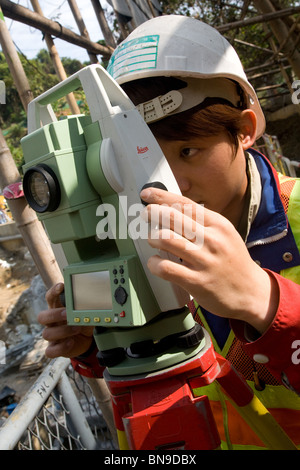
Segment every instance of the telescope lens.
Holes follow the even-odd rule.
[[[35,172],[36,173],[32,173],[30,180],[30,191],[32,196],[37,204],[41,207],[47,206],[49,205],[50,197],[50,193],[48,184],[46,179],[41,173]]]
[[[60,203],[60,196],[61,196],[59,183],[54,172],[47,165],[41,164],[31,168],[25,173],[23,181],[23,188],[25,196],[30,206],[37,212],[41,213],[56,210]]]

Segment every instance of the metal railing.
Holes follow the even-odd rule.
[[[115,449],[114,443],[99,406],[87,381],[72,369],[69,359],[58,358],[47,366],[33,385],[4,423],[0,429],[0,450],[78,450]]]

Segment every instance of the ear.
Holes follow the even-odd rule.
[[[247,109],[242,112],[241,121],[241,126],[239,135],[240,141],[242,145],[243,150],[246,150],[252,146],[256,140],[257,122],[256,114],[251,109]]]

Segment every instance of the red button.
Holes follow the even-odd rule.
[[[121,317],[125,317],[125,311],[122,311],[119,316]]]

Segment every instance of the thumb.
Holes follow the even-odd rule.
[[[65,306],[64,301],[64,296],[62,295],[64,292],[64,284],[62,283],[58,283],[50,288],[47,292],[45,297],[48,304],[49,308],[56,308],[63,307]]]

